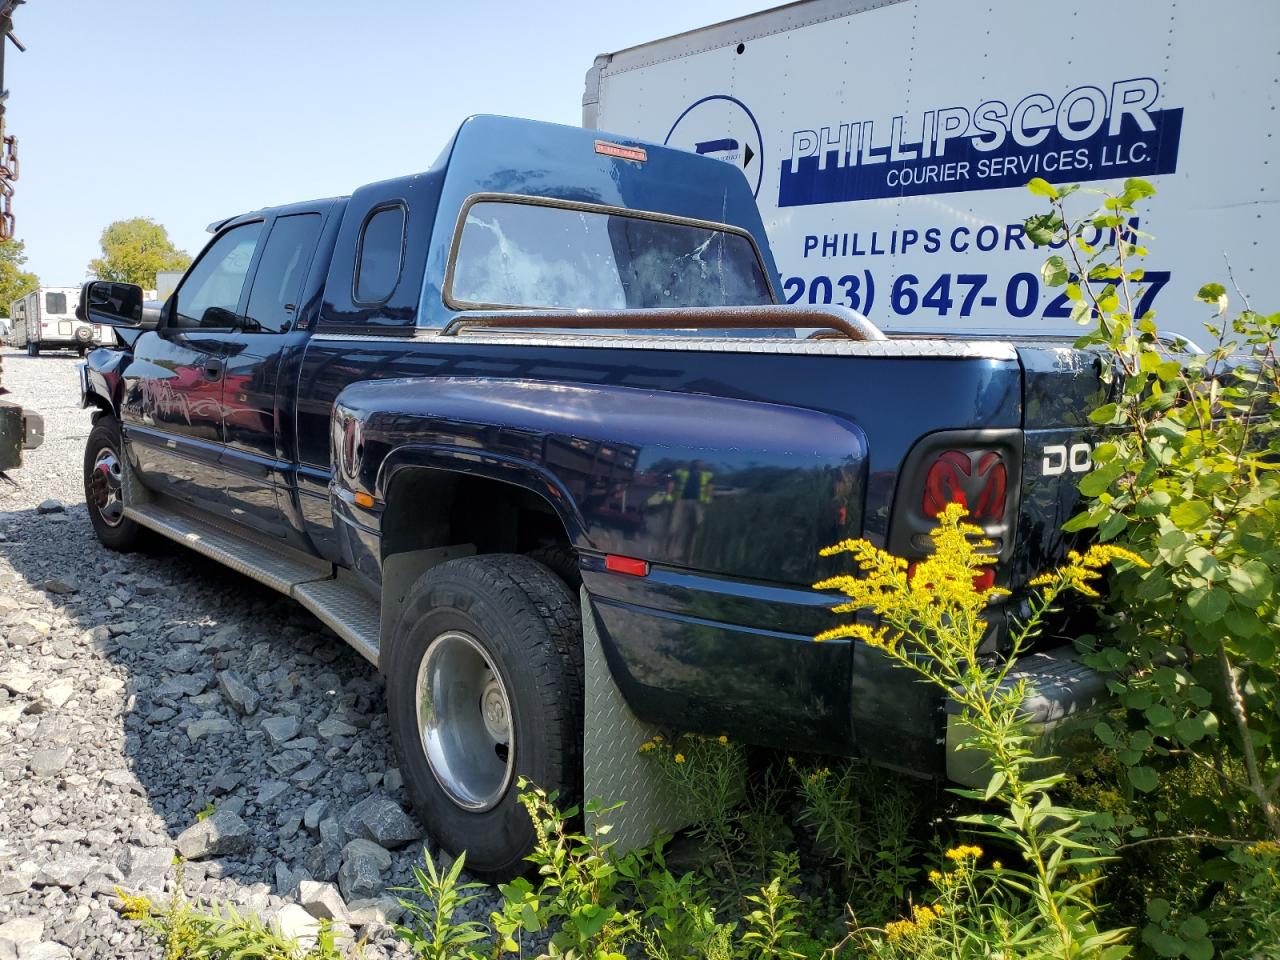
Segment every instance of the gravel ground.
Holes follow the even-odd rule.
[[[147,554],[119,555],[104,549],[92,535],[80,477],[91,412],[79,408],[75,359],[71,354],[31,357],[5,349],[2,375],[15,400],[44,414],[47,439],[0,488],[0,959],[159,957],[157,945],[116,913],[115,887],[166,897],[176,885],[174,854],[181,851],[186,895],[237,904],[298,933],[316,916],[346,918],[357,937],[369,937],[368,959],[409,954],[382,922],[398,910],[388,888],[407,883],[422,848],[387,735],[381,682],[375,670],[302,608],[265,587],[172,544]],[[473,903],[472,916],[486,916],[494,901]]]

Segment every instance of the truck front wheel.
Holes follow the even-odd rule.
[[[137,547],[144,531],[137,522],[124,515],[123,487],[124,458],[119,421],[109,415],[97,417],[87,440],[84,461],[84,490],[91,522],[98,539],[108,548],[119,551],[130,551]]]
[[[520,777],[558,794],[563,808],[580,803],[583,687],[580,613],[577,600],[549,569],[523,555],[485,555],[451,561],[432,568],[415,583],[407,597],[403,615],[384,663],[391,734],[415,809],[433,837],[452,854],[466,850],[466,866],[473,875],[489,881],[506,881],[524,870],[535,839],[534,827],[518,799]]]

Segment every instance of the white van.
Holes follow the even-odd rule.
[[[12,326],[11,341],[16,348],[25,346],[29,356],[38,356],[42,351],[58,349],[74,349],[82,356],[93,348],[114,342],[114,332],[102,326],[86,323],[77,319],[74,314],[79,301],[80,289],[75,287],[42,287],[13,302],[10,310]]]

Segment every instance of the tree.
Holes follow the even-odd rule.
[[[20,269],[27,259],[24,250],[24,242],[16,240],[0,241],[0,317],[10,317],[10,304],[39,287],[39,280],[36,274]]]
[[[191,263],[191,256],[175,247],[169,238],[165,227],[146,217],[136,217],[111,223],[101,234],[102,256],[89,261],[87,273],[100,279],[137,284],[145,289],[155,289],[157,271],[184,270]]]

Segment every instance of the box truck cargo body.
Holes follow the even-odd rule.
[[[1192,300],[1201,283],[1226,278],[1227,264],[1256,309],[1280,309],[1275,245],[1263,229],[1280,196],[1280,85],[1276,81],[1280,5],[1272,0],[1144,4],[1131,15],[1110,1],[1078,0],[1068,5],[1026,0],[807,0],[597,58],[587,77],[583,125],[713,155],[740,168],[757,196],[790,302],[848,304],[890,331],[973,331],[1009,334],[1077,332],[1062,288],[1046,288],[1037,269],[1046,256],[1025,237],[1022,221],[1045,207],[1024,188],[1032,177],[1116,191],[1127,176],[1149,179],[1159,190],[1137,223],[1153,236],[1141,308],[1154,308],[1162,331],[1204,341],[1203,312]],[[1076,197],[1081,215],[1092,198]]]

